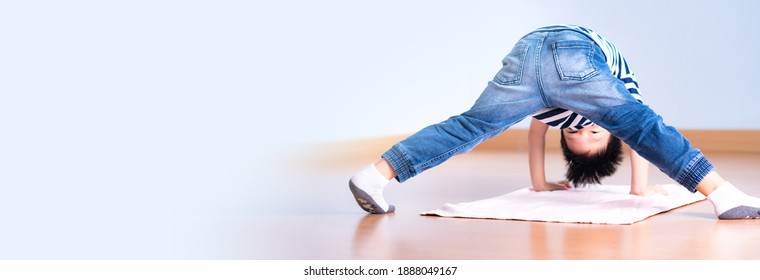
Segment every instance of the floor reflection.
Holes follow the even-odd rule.
[[[408,216],[395,214],[383,215],[366,215],[356,223],[350,251],[352,259],[513,259],[536,260],[647,260],[750,259],[757,258],[760,245],[759,221],[719,221],[695,223],[674,215],[640,222],[630,225],[606,225],[511,221]]]
[[[356,228],[352,245],[352,257],[355,259],[393,259],[393,241],[389,231],[389,222],[395,215],[395,213],[381,215],[367,215],[358,222]]]
[[[760,243],[754,242],[760,238],[760,230],[758,230],[756,221],[716,221],[712,223],[695,223],[681,222],[652,224],[644,222],[631,225],[597,225],[534,223],[530,224],[530,259],[589,259],[598,260],[641,259],[647,260],[656,259],[740,259],[753,256],[760,247]]]

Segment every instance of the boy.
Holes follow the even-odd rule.
[[[512,50],[502,61],[503,66],[469,110],[440,123],[426,127],[404,140],[394,145],[375,163],[358,172],[349,180],[349,187],[361,208],[370,213],[391,213],[396,208],[386,202],[382,194],[383,189],[393,177],[403,182],[457,154],[469,151],[480,143],[502,132],[531,114],[539,120],[541,114],[555,110],[568,117],[563,120],[579,131],[597,126],[629,145],[634,152],[653,164],[670,177],[692,192],[700,191],[713,205],[718,219],[737,219],[760,218],[760,199],[746,195],[721,177],[714,169],[713,165],[675,129],[665,124],[661,117],[640,101],[637,82],[625,60],[613,44],[589,29],[572,25],[554,25],[540,28],[526,35],[517,42]],[[537,190],[565,189],[568,184],[546,183],[537,152],[529,153],[532,160],[531,180]],[[596,155],[601,151],[598,138],[573,139],[568,134],[566,143],[580,154]],[[636,171],[632,179],[632,193],[645,194],[652,191],[646,187],[646,172]],[[645,165],[647,161],[635,159],[634,170]],[[533,138],[538,136],[543,128],[536,125]],[[531,143],[539,143],[536,137]]]

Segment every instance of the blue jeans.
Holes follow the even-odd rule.
[[[674,128],[665,124],[660,116],[647,106],[634,99],[619,79],[612,75],[601,50],[593,41],[579,32],[563,30],[534,32],[522,37],[503,61],[503,67],[489,83],[473,106],[466,112],[425,128],[394,145],[382,155],[392,166],[396,172],[398,181],[403,182],[432,167],[436,166],[453,156],[470,150],[480,143],[506,130],[511,126],[541,109],[549,107],[563,108],[576,112],[608,130],[667,175],[694,193],[698,183],[713,169],[713,165]]]

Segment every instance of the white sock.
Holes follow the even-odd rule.
[[[742,206],[748,208],[760,208],[760,198],[750,196],[738,189],[729,182],[725,182],[712,192],[707,197],[713,204],[716,215],[720,217],[729,210]]]
[[[390,180],[386,178],[375,168],[374,164],[371,164],[354,175],[350,180],[350,184],[354,185],[351,188],[358,203],[363,209],[371,213],[386,213],[394,211],[393,207],[386,202],[383,196],[383,190],[385,186],[389,184]],[[354,187],[362,191],[361,192],[357,192]]]

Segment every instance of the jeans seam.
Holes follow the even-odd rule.
[[[685,187],[692,192],[697,192],[696,187],[707,174],[715,168],[704,156],[700,154],[693,158],[689,163],[686,168],[681,171],[677,178],[677,182]]]
[[[403,182],[412,177],[416,175],[411,173],[409,161],[407,154],[399,142],[382,155],[382,158],[386,159],[390,164],[394,170],[397,174],[396,179],[399,182]]]
[[[550,32],[546,32],[544,36],[539,41],[536,48],[536,55],[535,59],[536,71],[536,80],[540,95],[543,102],[546,107],[550,106],[545,94],[543,87],[541,75],[541,55],[544,43]]]

